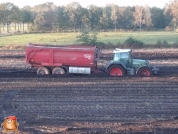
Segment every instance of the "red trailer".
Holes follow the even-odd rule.
[[[53,46],[37,44],[31,44],[31,43],[27,45],[26,50],[26,62],[31,65],[31,67],[38,67],[37,74],[63,74],[68,73],[87,74],[94,73],[98,72],[97,61],[98,51],[97,47],[93,46],[57,46],[53,45]]]

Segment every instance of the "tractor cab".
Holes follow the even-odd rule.
[[[129,49],[118,49],[117,48],[113,51],[114,55],[113,60],[114,61],[122,62],[128,69],[131,65],[132,67],[132,59],[131,50]]]

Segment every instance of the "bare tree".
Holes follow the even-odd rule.
[[[112,6],[111,10],[112,8],[111,15],[111,19],[112,19],[115,26],[115,33],[117,30],[117,25],[119,17],[119,7],[116,5],[112,5]]]
[[[145,6],[143,10],[144,13],[143,18],[143,23],[147,28],[151,28],[149,27],[153,26],[151,16],[150,7],[149,6]]]
[[[136,6],[135,8],[135,12],[133,12],[134,20],[134,22],[133,22],[135,26],[139,26],[140,27],[140,31],[141,30],[143,22],[143,7],[141,6]]]
[[[173,15],[173,20],[172,20],[174,24],[174,30],[175,30],[178,24],[178,0],[174,0],[171,4],[170,6],[172,17]]]

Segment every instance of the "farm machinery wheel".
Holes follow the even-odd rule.
[[[40,75],[46,75],[50,74],[50,70],[46,67],[39,67],[37,71],[37,74]]]
[[[55,75],[61,75],[66,73],[64,69],[61,67],[56,67],[52,70],[52,74]]]
[[[145,77],[149,77],[153,75],[152,70],[148,67],[143,67],[139,69],[137,73],[138,76]]]
[[[113,65],[109,67],[108,72],[110,76],[113,76],[120,77],[124,76],[126,72],[124,68],[122,66],[118,65]]]

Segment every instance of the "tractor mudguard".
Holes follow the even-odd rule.
[[[125,69],[127,70],[126,66],[122,63],[117,61],[111,61],[111,62],[107,64],[106,69],[106,70],[112,65],[120,65]]]
[[[149,66],[142,66],[138,68],[137,67],[136,74],[137,74],[140,69],[144,67],[149,67],[151,69]]]
[[[154,66],[143,66],[139,67],[136,71],[136,75],[140,69],[144,67],[147,67],[151,69],[153,73],[153,74],[157,74],[159,70],[160,69]]]

